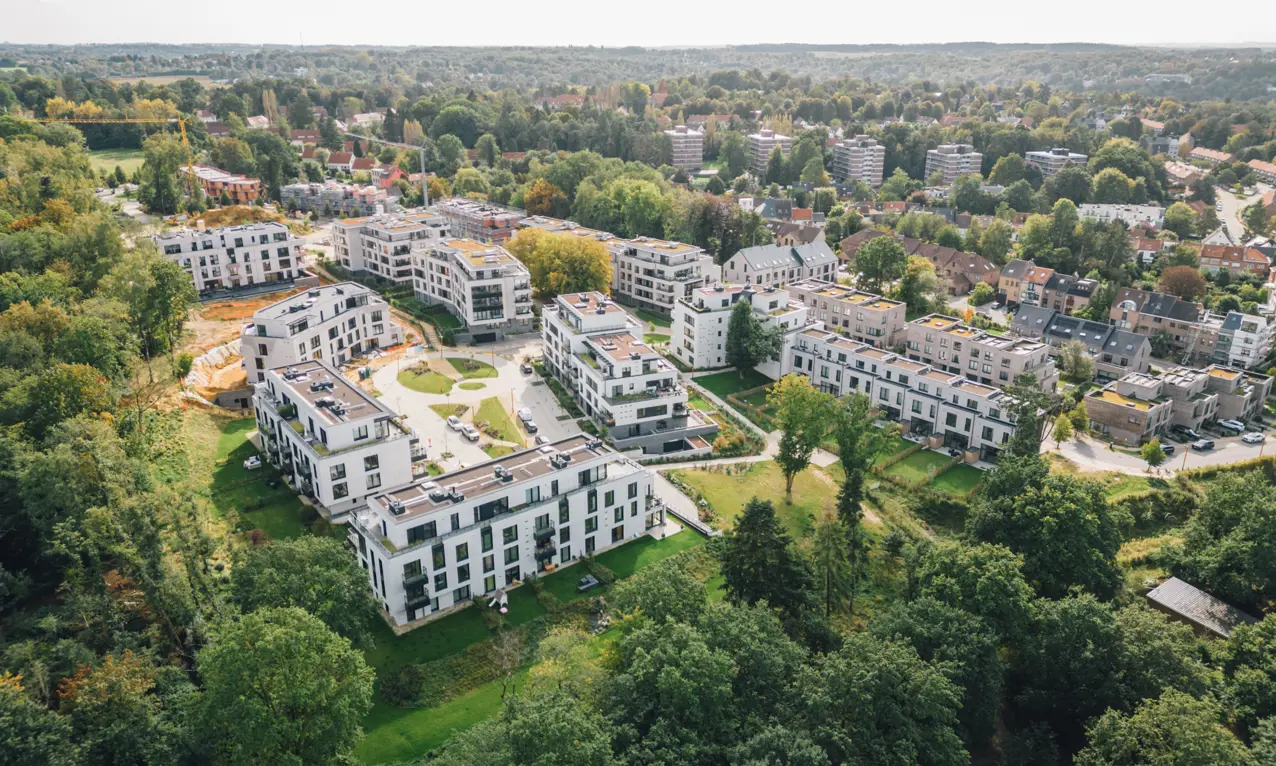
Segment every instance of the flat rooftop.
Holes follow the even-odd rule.
[[[559,303],[570,307],[582,313],[595,312],[602,308],[606,314],[626,314],[624,309],[605,295],[599,292],[582,292],[584,293],[562,294],[558,296]]]
[[[668,241],[645,237],[639,237],[620,241],[632,246],[666,254],[690,254],[703,250],[697,246],[674,241]]]
[[[273,369],[281,378],[283,386],[293,398],[306,401],[317,410],[330,423],[344,423],[377,416],[395,417],[395,412],[350,382],[343,376],[315,360]]]
[[[1151,403],[1146,401],[1125,396],[1111,389],[1100,389],[1102,390],[1090,392],[1087,397],[1106,402],[1114,405],[1126,407],[1142,411],[1147,411],[1151,409]]]
[[[600,455],[619,454],[599,440],[581,433],[541,446],[516,452],[509,455],[425,480],[376,496],[370,500],[400,519],[409,519],[471,501],[501,490],[513,483],[548,475],[560,470],[575,471],[581,462]],[[567,455],[569,459],[563,468],[558,468],[550,461],[558,454]],[[403,513],[395,514],[391,508],[392,503],[402,503]],[[497,475],[497,468],[511,477],[508,481]],[[460,494],[460,499],[447,496],[450,489]]]
[[[1220,378],[1226,380],[1234,380],[1241,375],[1241,371],[1227,368],[1221,368],[1213,365],[1208,371],[1210,376]]]
[[[658,356],[655,351],[642,340],[629,332],[618,332],[618,333],[593,336],[589,339],[594,345],[616,361],[625,361],[631,359],[633,354],[639,354],[643,356]]]
[[[312,310],[313,306],[321,300],[343,297],[351,297],[368,294],[374,299],[380,299],[379,294],[369,288],[354,282],[343,282],[310,289],[285,298],[259,310],[254,314],[254,318],[279,319],[291,320],[313,316],[318,313]]]
[[[957,318],[940,315],[929,315],[913,322],[914,325],[940,330],[947,330],[962,323]]]

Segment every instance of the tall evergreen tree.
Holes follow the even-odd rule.
[[[734,530],[730,533],[720,554],[727,598],[732,602],[752,605],[762,601],[790,613],[795,613],[807,605],[811,578],[807,565],[795,548],[776,515],[772,503],[754,497],[746,504]]]

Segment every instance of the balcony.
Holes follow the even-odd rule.
[[[609,404],[622,404],[640,402],[648,402],[662,398],[687,394],[685,389],[678,385],[664,388],[648,388],[638,392],[616,396],[603,396],[604,400]]]
[[[539,544],[555,536],[555,529],[552,525],[547,527],[534,529],[534,540]]]
[[[544,546],[538,546],[533,554],[536,561],[545,561],[553,558],[557,551],[556,546],[551,542]]]
[[[403,583],[404,588],[410,588],[416,585],[429,582],[430,577],[430,573],[422,571],[414,575],[404,578]]]
[[[406,599],[406,607],[409,609],[417,610],[431,606],[432,600],[428,593],[418,596]]]

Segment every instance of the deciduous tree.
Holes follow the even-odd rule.
[[[1077,756],[1074,762],[1077,766],[1141,766],[1145,764],[1172,764],[1176,766],[1250,766],[1254,763],[1243,744],[1221,722],[1221,712],[1217,703],[1210,699],[1199,700],[1181,692],[1169,690],[1157,698],[1143,702],[1129,715],[1113,710],[1106,711],[1088,730],[1088,744]]]
[[[1163,271],[1158,281],[1158,288],[1163,292],[1175,295],[1186,300],[1194,300],[1205,293],[1206,287],[1206,282],[1199,270],[1190,266],[1171,266]]]
[[[728,324],[726,343],[726,358],[728,363],[736,369],[741,378],[747,370],[752,370],[760,363],[778,358],[782,344],[782,336],[778,328],[765,326],[753,311],[751,302],[746,299],[739,299],[733,307]]]
[[[832,395],[815,390],[806,376],[790,373],[773,385],[767,395],[768,405],[776,410],[775,423],[782,433],[776,460],[785,476],[787,498],[791,496],[794,477],[808,466],[812,455],[828,434],[836,415],[837,401]]]
[[[891,236],[874,238],[862,244],[856,252],[855,267],[860,277],[860,283],[866,290],[880,294],[884,285],[888,285],[899,279],[903,274],[907,258],[907,254],[902,245]]]

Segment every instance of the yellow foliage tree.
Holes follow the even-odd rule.
[[[529,228],[521,231],[507,244],[507,250],[529,268],[533,287],[541,295],[547,297],[567,292],[608,291],[612,277],[611,259],[605,247],[595,239]]]

